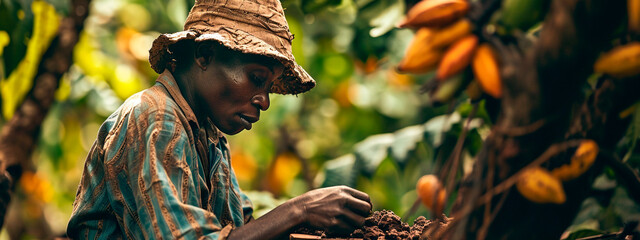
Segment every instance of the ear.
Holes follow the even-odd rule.
[[[211,45],[206,42],[198,42],[195,47],[194,56],[194,60],[195,64],[203,70],[203,71],[207,69],[207,67],[213,60],[213,50]]]

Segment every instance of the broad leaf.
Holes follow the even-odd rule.
[[[391,146],[390,152],[392,157],[399,163],[404,163],[409,156],[411,152],[415,149],[418,143],[423,140],[424,136],[424,129],[425,129],[423,125],[415,125],[417,126],[412,126],[399,130],[394,133],[395,138]]]
[[[357,174],[357,169],[355,168],[355,164],[356,160],[354,154],[348,154],[332,160],[325,162],[324,167],[323,175],[318,177],[321,182],[320,187],[326,187],[340,185],[355,186],[355,181]]]
[[[359,143],[354,146],[356,159],[362,164],[362,170],[364,174],[368,176],[372,176],[377,169],[380,164],[387,156],[388,151],[389,147],[393,144],[395,139],[393,134],[381,134],[377,135],[374,135],[367,138],[363,141]]]
[[[598,235],[603,234],[604,232],[596,230],[588,229],[581,229],[583,230],[579,230],[572,233],[566,238],[562,239],[565,240],[574,240],[586,237]]]
[[[435,147],[439,147],[443,142],[445,134],[450,130],[454,124],[460,123],[462,119],[460,115],[456,112],[449,115],[444,115],[433,118],[424,124],[427,136],[427,140],[431,145]]]
[[[396,24],[399,20],[403,18],[405,7],[403,1],[398,0],[380,12],[380,14],[376,17],[371,19],[369,23],[373,27],[369,33],[371,37],[378,37],[383,35],[395,28]]]

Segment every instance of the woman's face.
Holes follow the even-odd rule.
[[[269,93],[274,81],[282,75],[284,67],[278,62],[261,56],[243,55],[236,53],[230,53],[237,56],[222,56],[218,54],[209,61],[195,80],[194,84],[195,98],[197,109],[204,112],[222,132],[232,135],[252,128],[252,124],[258,121],[260,116],[260,111],[266,111],[270,105]]]

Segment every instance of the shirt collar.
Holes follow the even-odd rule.
[[[196,117],[192,109],[189,105],[186,100],[182,95],[180,91],[179,87],[175,79],[169,70],[165,69],[163,73],[159,75],[156,81],[163,85],[167,90],[169,94],[177,104],[186,117],[192,127],[194,134],[198,134],[200,127]],[[212,122],[208,117],[205,125],[204,130],[206,131],[207,135],[209,141],[213,142],[213,144],[217,144],[220,138],[224,139],[224,135],[220,131]]]

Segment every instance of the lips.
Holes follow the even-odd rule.
[[[252,116],[243,114],[240,114],[239,116],[242,123],[244,125],[245,129],[249,130],[252,128],[252,124],[258,121],[259,119],[259,117]]]

